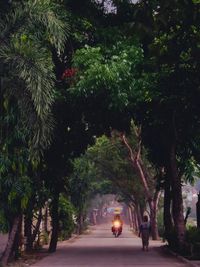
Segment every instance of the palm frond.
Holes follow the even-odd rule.
[[[10,69],[10,73],[20,80],[24,82],[24,88],[29,91],[32,100],[39,119],[43,119],[49,111],[51,105],[53,101],[53,95],[54,77],[52,69],[52,64],[50,56],[47,50],[43,48],[34,46],[33,47],[21,46],[17,45],[13,44],[9,46],[3,45],[0,48],[0,57],[4,62],[8,64]],[[40,53],[37,52],[40,50]]]
[[[8,38],[9,38],[11,34],[15,33],[23,26],[21,25],[26,25],[27,15],[23,7],[21,6],[16,7],[18,8],[13,9],[7,14],[4,15],[0,17],[0,39],[4,41]]]
[[[0,17],[0,60],[4,70],[4,76],[9,80],[6,92],[13,95],[17,101],[22,112],[24,112],[22,122],[29,130],[32,146],[36,147],[43,148],[49,143],[53,125],[53,121],[51,113],[51,107],[54,100],[54,77],[50,46],[55,47],[58,52],[62,52],[64,48],[66,39],[69,33],[69,26],[66,19],[66,15],[61,10],[53,0],[29,0],[20,3],[13,1],[12,8],[8,14]]]
[[[45,122],[38,118],[37,114],[34,108],[32,100],[29,93],[23,90],[19,91],[20,90],[15,90],[14,89],[13,94],[17,95],[18,103],[20,111],[20,128],[24,129],[24,131],[26,131],[28,136],[31,141],[30,147],[31,147],[34,153],[35,153],[36,150],[41,151],[47,147],[48,147],[51,141],[52,137],[52,130],[54,127],[54,121],[53,116],[51,112],[48,112],[45,117]]]
[[[32,146],[41,150],[48,145],[51,139],[51,131],[53,127],[53,121],[51,113],[51,108],[54,98],[54,79],[55,79],[52,68],[51,57],[46,49],[38,47],[34,44],[32,48],[29,44],[25,45],[13,44],[9,46],[5,45],[0,46],[0,57],[9,70],[10,77],[9,81],[9,85],[7,88],[7,92],[15,97],[23,114],[23,125],[29,129],[29,136],[31,140]]]
[[[19,4],[12,9],[9,13],[4,16],[0,18],[0,39],[4,40],[14,33],[30,33],[36,37],[39,42],[42,39],[46,38],[46,40],[60,52],[63,52],[65,45],[66,40],[69,35],[70,29],[66,12],[62,12],[61,8],[54,2],[50,0],[29,0],[23,5]]]
[[[29,10],[30,24],[36,25],[40,24],[46,31],[48,40],[58,51],[62,52],[64,49],[65,43],[70,30],[69,29],[69,25],[67,21],[66,13],[62,13],[58,11],[61,10],[56,3],[50,0],[29,0],[26,4],[26,9]]]

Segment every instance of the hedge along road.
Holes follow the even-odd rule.
[[[57,252],[46,257],[31,266],[34,267],[81,267],[108,267],[112,266],[115,267],[132,266],[139,267],[152,266],[169,267],[174,266],[184,267],[189,266],[171,255],[166,255],[160,247],[163,243],[156,241],[150,241],[150,247],[149,252],[143,252],[141,248],[141,239],[133,235],[129,230],[127,226],[124,227],[122,235],[120,237],[116,238],[111,234],[110,225],[99,225],[99,226],[92,227],[91,233],[82,235],[70,241],[60,243],[58,246]]]

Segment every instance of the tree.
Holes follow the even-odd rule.
[[[0,176],[0,198],[1,200],[0,209],[2,212],[5,221],[7,221],[8,229],[10,233],[9,238],[6,249],[2,257],[2,264],[6,264],[6,262],[11,254],[13,245],[15,241],[17,232],[20,224],[22,213],[26,208],[28,201],[32,191],[32,183],[30,178],[28,175],[28,170],[30,163],[28,159],[28,155],[29,151],[24,139],[26,133],[20,128],[17,116],[18,109],[15,103],[9,103],[4,97],[4,105],[1,110],[2,111],[1,116],[1,142],[0,146],[1,150],[1,155],[0,159],[1,163]]]
[[[50,140],[49,135],[52,124],[50,117],[50,107],[52,103],[54,94],[53,89],[53,83],[54,77],[53,70],[53,66],[49,49],[50,45],[54,46],[60,52],[62,52],[66,38],[66,26],[59,18],[55,11],[57,6],[49,1],[35,2],[29,1],[25,4],[18,4],[14,3],[6,15],[2,15],[0,23],[1,31],[1,41],[0,54],[2,69],[1,77],[2,81],[2,87],[1,94],[6,92],[10,96],[16,100],[22,112],[20,114],[21,118],[29,130],[29,137],[35,147],[42,148]]]
[[[158,239],[157,218],[157,213],[160,190],[158,180],[155,179],[156,173],[153,168],[147,167],[150,164],[146,161],[143,150],[142,157],[141,156],[141,147],[136,148],[137,147],[138,137],[132,133],[129,137],[129,142],[123,134],[122,139],[115,135],[112,135],[111,141],[104,136],[98,139],[97,140],[95,146],[89,148],[87,153],[89,156],[90,160],[96,164],[101,173],[101,176],[113,182],[112,185],[122,197],[122,198],[127,200],[127,204],[133,205],[138,214],[138,209],[144,211],[144,198],[149,205],[153,239]],[[138,217],[143,216],[143,211],[142,214],[137,216]],[[134,148],[130,148],[132,144]]]
[[[124,133],[122,136],[122,141],[127,148],[129,152],[130,159],[133,167],[138,174],[139,177],[143,186],[144,190],[150,210],[150,219],[152,231],[152,238],[157,241],[159,234],[158,236],[157,216],[158,206],[160,195],[161,194],[159,182],[162,178],[162,171],[156,173],[156,175],[154,174],[145,166],[144,161],[144,156],[142,156],[142,149],[140,137],[140,132],[135,129],[135,133],[136,139],[138,143],[136,148],[132,148]]]
[[[12,2],[6,14],[1,14],[0,22],[1,34],[0,56],[1,88],[1,121],[1,145],[3,168],[1,171],[1,188],[6,194],[3,198],[1,203],[8,203],[8,208],[13,222],[10,226],[10,234],[8,243],[2,259],[2,266],[6,265],[13,248],[13,245],[20,221],[20,217],[26,206],[31,193],[31,180],[28,176],[28,166],[31,166],[31,161],[28,154],[29,148],[36,155],[42,151],[50,141],[52,125],[52,120],[50,111],[54,96],[54,81],[53,66],[51,58],[50,49],[53,46],[61,53],[66,39],[66,24],[62,21],[60,16],[56,12],[57,5],[48,1],[28,1],[25,3]],[[16,138],[11,136],[11,132],[15,132]],[[17,205],[10,206],[14,203]]]
[[[199,6],[190,1],[182,2],[181,1],[164,3],[163,1],[157,1],[157,5],[153,9],[154,39],[149,43],[148,50],[148,56],[149,60],[147,66],[148,70],[154,72],[156,77],[154,86],[150,87],[149,94],[153,96],[149,103],[141,102],[138,106],[135,113],[136,120],[142,124],[142,137],[144,144],[148,149],[151,160],[158,166],[165,167],[166,176],[165,183],[165,219],[166,233],[168,237],[172,236],[172,228],[174,222],[176,241],[176,248],[183,246],[185,234],[181,186],[183,174],[187,173],[190,159],[198,142],[195,136],[199,131],[199,113],[196,101],[198,94],[198,76],[197,72],[198,64],[196,60],[196,56],[199,50],[198,45],[199,36],[196,30],[198,26],[199,17],[197,15],[199,11]],[[171,217],[171,204],[172,206],[172,220]],[[193,140],[197,141],[195,146]]]
[[[71,176],[69,178],[69,190],[71,198],[71,200],[77,212],[77,231],[80,235],[84,229],[84,224],[86,217],[88,205],[88,203],[95,191],[97,186],[95,182],[96,169],[95,168],[94,164],[90,162],[86,158],[82,156],[82,157],[75,159],[73,163],[73,172]]]

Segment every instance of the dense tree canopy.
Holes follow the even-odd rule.
[[[0,221],[10,233],[8,244],[2,259],[2,266],[6,265],[9,257],[18,250],[17,243],[22,215],[25,215],[25,231],[30,249],[32,250],[35,233],[31,226],[34,214],[38,213],[38,226],[43,208],[49,210],[52,220],[52,232],[49,251],[55,252],[61,224],[69,233],[73,228],[72,214],[76,213],[79,228],[83,222],[88,202],[96,192],[117,191],[126,202],[130,201],[136,207],[138,202],[142,205],[142,198],[145,194],[150,208],[154,197],[138,182],[154,176],[153,188],[164,191],[164,213],[165,235],[170,245],[174,245],[178,249],[182,249],[185,242],[185,228],[182,197],[182,181],[186,178],[193,179],[193,171],[198,168],[200,159],[200,110],[199,103],[200,7],[199,0],[187,0],[165,1],[161,0],[119,1],[68,0],[60,1],[55,0],[19,1],[14,0],[0,2],[0,177]],[[131,129],[132,120],[139,131],[136,139]],[[63,220],[63,214],[70,217],[68,228]],[[112,135],[117,129],[118,137]]]

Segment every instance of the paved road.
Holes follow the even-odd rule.
[[[141,249],[141,240],[133,235],[128,229],[129,228],[124,229],[123,234],[119,238],[115,238],[110,234],[110,225],[102,225],[104,226],[99,226],[92,230],[90,234],[86,234],[72,241],[64,242],[59,245],[57,252],[32,265],[32,267],[104,267],[128,267],[132,266],[137,267],[147,267],[145,266],[154,267],[186,267],[186,264],[173,257],[162,254],[160,247],[161,243],[153,241],[150,242],[150,252],[143,252]]]

